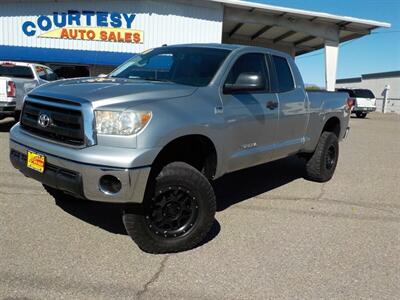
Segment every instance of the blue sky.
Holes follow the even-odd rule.
[[[392,27],[388,29],[381,29],[375,30],[373,34],[364,37],[357,40],[345,43],[340,46],[337,78],[356,77],[366,73],[370,73],[400,70],[400,0],[252,0],[252,2],[258,2],[273,5],[324,12],[340,15],[355,17],[391,23]],[[296,60],[306,83],[313,83],[324,87],[324,54],[323,49],[300,56]]]

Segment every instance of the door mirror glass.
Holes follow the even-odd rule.
[[[259,74],[260,73],[250,72],[242,72],[244,73],[240,73],[235,82],[236,83],[225,83],[224,88],[224,93],[245,92],[261,90],[265,90],[265,82],[264,77]]]
[[[259,91],[264,90],[268,90],[268,73],[266,65],[265,55],[261,53],[247,53],[242,55],[236,60],[227,76],[223,89],[224,94],[243,92]]]

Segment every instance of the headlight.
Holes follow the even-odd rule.
[[[113,111],[95,111],[96,125],[96,129],[98,134],[118,135],[131,135],[136,133],[146,126],[146,125],[150,120],[152,116],[152,113],[147,111],[143,112],[135,111],[125,111],[121,112]]]

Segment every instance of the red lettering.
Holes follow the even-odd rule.
[[[96,35],[94,31],[93,30],[89,30],[88,29],[87,34],[88,39],[93,40],[94,40],[94,39]]]
[[[60,35],[61,38],[65,38],[68,39],[69,38],[67,29],[65,28],[63,28]]]
[[[76,39],[78,34],[77,30],[75,29],[69,29],[69,38]]]
[[[111,31],[108,37],[108,41],[114,41],[115,43],[116,39],[115,32],[113,32]]]
[[[79,29],[78,31],[80,34],[80,39],[84,40],[85,38],[85,36],[86,30],[82,29]]]
[[[123,41],[127,42],[131,42],[132,40],[132,33],[130,32],[125,32],[125,40]]]
[[[140,33],[137,32],[133,34],[133,42],[135,43],[139,43],[141,41],[141,37]]]
[[[107,39],[107,32],[105,31],[101,31],[100,34],[100,38],[102,41],[106,41]]]

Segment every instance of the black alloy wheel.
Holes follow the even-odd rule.
[[[198,170],[185,162],[172,162],[163,167],[161,171],[153,179],[153,183],[148,187],[143,204],[137,209],[127,207],[123,213],[123,222],[128,233],[135,243],[144,251],[150,253],[169,253],[189,250],[199,245],[206,237],[215,221],[216,201],[214,192],[208,179]]]
[[[198,201],[191,191],[179,186],[171,186],[159,191],[151,200],[146,210],[145,215],[146,223],[150,231],[157,235],[162,236],[165,238],[175,238],[188,233],[196,222],[198,216],[199,206]]]

